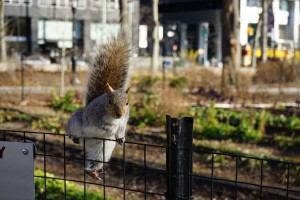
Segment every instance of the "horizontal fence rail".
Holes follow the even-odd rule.
[[[35,160],[35,170],[40,169],[41,173],[35,173],[35,180],[42,180],[43,188],[36,192],[36,199],[51,199],[50,181],[57,180],[63,184],[63,199],[69,199],[70,187],[69,182],[77,185],[84,191],[82,199],[89,199],[89,191],[97,191],[105,199],[211,199],[300,199],[300,163],[229,153],[204,150],[198,147],[185,148],[178,146],[160,145],[126,141],[123,146],[119,146],[110,161],[103,163],[108,167],[101,177],[102,181],[92,179],[84,173],[85,153],[85,145],[75,145],[65,134],[23,131],[0,130],[0,141],[26,142],[31,141],[36,145]],[[187,162],[193,162],[188,166],[189,174],[173,168],[181,164],[168,163],[167,154],[171,153],[172,148],[176,148],[176,152],[187,152]],[[170,188],[171,180],[175,181],[177,177],[185,177],[175,184],[183,181],[186,194],[185,198],[172,198],[173,194],[169,193],[174,189]],[[175,143],[177,138],[171,138]]]

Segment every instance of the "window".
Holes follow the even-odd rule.
[[[105,0],[106,2],[106,8],[112,10],[118,9],[119,8],[119,4],[118,0]],[[96,9],[100,9],[102,8],[102,4],[103,0],[91,0],[91,7],[95,9],[96,7]]]
[[[86,0],[77,0],[77,5],[78,9],[86,9]]]
[[[7,5],[13,5],[20,6],[18,5],[28,6],[26,5],[31,6],[32,4],[32,0],[6,0],[3,2]]]
[[[15,5],[19,5],[20,4],[20,0],[12,0],[11,3]]]
[[[23,3],[21,4],[26,6],[28,3],[28,6],[31,6],[32,4],[32,0],[21,0],[19,1]]]
[[[91,8],[96,9],[94,8],[99,9],[100,8],[102,4],[102,0],[91,0]]]
[[[38,3],[39,6],[44,7],[48,6],[48,0],[39,0]]]
[[[119,4],[117,0],[107,0],[107,8],[110,9],[118,9],[119,8]]]
[[[252,7],[262,7],[262,5],[261,0],[247,0],[247,6]]]
[[[68,6],[69,4],[69,0],[57,0],[57,5],[56,3],[57,7],[59,7],[64,8]]]
[[[279,7],[280,10],[284,11],[288,11],[288,2],[285,0],[280,0]]]

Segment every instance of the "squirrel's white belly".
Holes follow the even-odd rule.
[[[91,125],[88,125],[83,127],[83,133],[84,137],[88,137],[103,138],[110,138],[116,134],[118,127],[116,126],[104,126],[100,127]]]

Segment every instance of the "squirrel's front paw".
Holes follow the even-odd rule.
[[[80,144],[80,139],[76,137],[69,135],[69,138],[76,144]]]
[[[117,143],[122,146],[124,144],[125,140],[124,136],[123,138],[116,138]]]

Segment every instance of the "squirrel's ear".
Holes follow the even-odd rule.
[[[113,88],[107,83],[105,87],[105,91],[106,93],[110,93],[113,92]]]
[[[130,87],[128,87],[128,88],[125,92],[127,95],[130,91]]]

